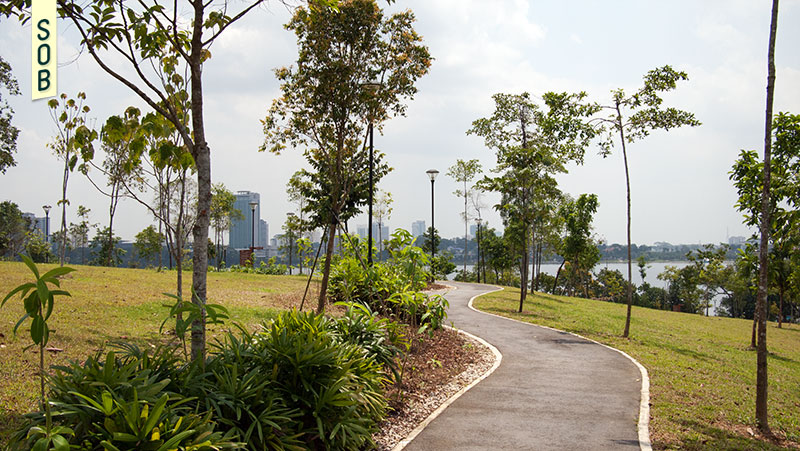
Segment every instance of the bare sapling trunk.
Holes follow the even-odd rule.
[[[629,170],[622,119],[619,102],[617,102],[616,107],[617,113],[617,117],[625,169],[627,204],[626,202],[627,222],[627,279],[628,283],[626,288],[627,298],[627,307],[626,320],[623,335],[623,339],[629,336],[633,295],[632,290],[632,269],[631,246],[631,196]]]
[[[317,314],[324,312],[330,270],[334,249],[334,241],[336,229],[336,222],[334,221],[329,225],[327,246],[323,271],[323,276],[320,287],[320,292],[318,300]]]
[[[774,57],[778,12],[778,0],[773,0],[772,6],[770,32],[768,52],[768,73],[765,122],[763,184],[761,204],[760,242],[759,255],[759,282],[756,308],[758,312],[757,349],[756,413],[756,420],[759,428],[762,433],[769,435],[770,431],[768,421],[767,396],[768,392],[767,353],[767,330],[768,262],[768,246],[771,229],[770,200],[771,145],[772,137],[772,120],[775,78],[775,62]]]

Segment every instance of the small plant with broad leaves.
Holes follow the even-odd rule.
[[[193,322],[202,318],[203,312],[200,306],[194,303],[185,301],[179,296],[168,293],[162,293],[166,296],[175,300],[174,304],[164,304],[163,306],[169,309],[169,313],[160,326],[159,333],[163,332],[164,327],[170,319],[174,319],[176,324],[175,329],[176,336],[182,344],[184,355],[188,358],[188,351],[186,345],[186,333],[190,329]],[[223,324],[225,320],[229,319],[229,312],[224,306],[216,304],[205,304],[206,324]]]
[[[64,437],[73,435],[73,431],[69,428],[58,426],[53,426],[49,403],[46,398],[45,391],[45,378],[44,355],[45,347],[49,340],[50,329],[47,323],[53,312],[56,296],[70,296],[69,292],[60,289],[59,277],[75,270],[66,266],[53,269],[42,275],[32,260],[23,254],[19,256],[32,272],[35,280],[20,285],[7,294],[0,305],[1,307],[18,292],[24,303],[25,313],[16,324],[14,329],[14,335],[27,318],[31,319],[30,335],[33,343],[39,347],[39,371],[41,394],[41,402],[46,414],[46,420],[45,427],[35,427],[30,429],[28,435],[34,442],[32,449],[37,450],[48,450],[52,448],[58,451],[69,449],[68,440]],[[51,289],[50,285],[54,286],[58,289]]]

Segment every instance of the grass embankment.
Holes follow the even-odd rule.
[[[523,307],[523,313],[516,313],[519,305],[519,289],[508,288],[503,291],[483,296],[475,300],[474,307],[488,312],[576,333],[624,351],[636,359],[648,369],[651,385],[651,438],[655,449],[775,449],[779,447],[755,437],[755,397],[756,353],[749,349],[752,324],[750,320],[710,317],[633,307],[630,339],[621,338],[626,313],[624,305],[584,299],[545,295],[529,296]],[[771,429],[787,439],[782,444],[796,447],[800,441],[800,326],[787,324],[780,330],[775,323],[768,323],[769,412]]]
[[[169,311],[162,305],[175,302],[161,293],[176,293],[176,271],[157,272],[153,270],[110,268],[69,265],[78,270],[62,278],[62,288],[70,292],[73,297],[58,297],[49,323],[51,331],[48,347],[64,350],[60,352],[47,352],[46,365],[59,365],[71,360],[82,360],[106,346],[109,341],[124,340],[147,346],[151,342],[171,340],[171,336],[159,335],[159,327]],[[36,408],[38,400],[38,350],[35,346],[25,350],[31,343],[28,326],[30,322],[21,327],[15,338],[12,333],[13,327],[24,312],[21,300],[17,294],[0,310],[0,444],[4,443],[6,435],[19,423],[21,415]],[[208,298],[210,303],[220,304],[229,309],[232,320],[252,329],[258,324],[275,316],[279,310],[299,307],[306,281],[304,276],[271,276],[237,273],[208,273]],[[0,262],[0,301],[12,288],[31,280],[30,270],[22,263]],[[191,299],[191,272],[184,272],[183,299]],[[313,285],[304,309],[316,306],[315,290]],[[209,326],[210,338],[219,332],[219,326]],[[41,273],[58,265],[39,265]]]

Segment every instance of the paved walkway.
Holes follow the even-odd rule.
[[[476,312],[468,308],[469,298],[492,289],[482,285],[447,282],[458,287],[446,294],[450,306],[448,319],[458,328],[479,336],[498,348],[503,356],[501,364],[494,373],[460,397],[408,444],[407,450],[553,450],[639,450],[637,428],[640,400],[641,374],[633,362],[617,352],[572,335]]]

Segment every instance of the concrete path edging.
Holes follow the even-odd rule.
[[[477,341],[490,349],[494,355],[495,359],[493,366],[481,376],[457,392],[436,409],[421,423],[396,445],[392,449],[392,451],[401,451],[435,419],[449,406],[468,391],[489,376],[500,366],[502,359],[502,355],[497,348],[483,339],[477,336],[462,330],[453,328],[459,333],[467,336]],[[470,309],[474,299],[480,296],[501,290],[503,288],[497,287],[498,289],[484,293],[479,294],[471,298],[469,302]],[[446,285],[451,289],[458,289],[455,287]]]
[[[497,289],[473,297],[469,300],[468,307],[475,312],[529,325],[569,334],[594,343],[619,353],[634,363],[641,373],[642,378],[639,419],[637,425],[639,443],[641,451],[652,451],[652,447],[649,434],[649,419],[650,415],[649,400],[649,376],[646,368],[635,359],[625,352],[586,337],[570,332],[564,331],[546,326],[526,322],[479,310],[473,306],[473,301],[478,297],[487,294],[503,290],[504,288],[490,284]],[[426,425],[431,421],[426,421]]]

